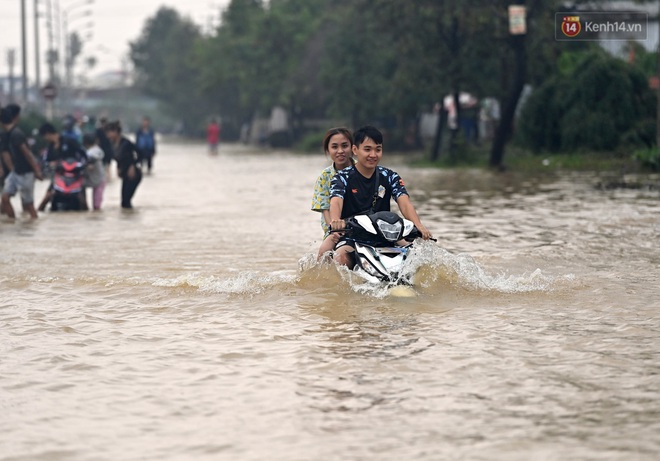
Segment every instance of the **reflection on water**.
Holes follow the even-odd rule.
[[[299,156],[284,152],[254,152],[243,146],[224,146],[219,157],[209,157],[203,145],[164,144],[157,158],[154,175],[145,178],[136,195],[134,213],[120,212],[118,180],[110,183],[102,213],[44,214],[37,222],[0,220],[0,430],[2,437],[0,460],[121,460],[514,459],[655,459],[660,449],[660,319],[656,311],[660,258],[658,249],[660,194],[657,188],[605,189],[604,178],[589,174],[530,175],[416,169],[384,160],[404,177],[423,220],[440,241],[417,245],[409,262],[418,296],[400,299],[342,269],[313,262],[321,234],[317,214],[309,211],[313,184],[324,163],[322,156]]]

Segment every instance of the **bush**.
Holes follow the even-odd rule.
[[[307,153],[318,153],[319,151],[323,151],[323,141],[326,131],[319,131],[306,134],[296,145],[296,150],[298,150]]]
[[[581,150],[612,151],[624,145],[631,147],[647,146],[654,141],[649,129],[650,123],[655,121],[655,95],[648,86],[647,80],[641,70],[607,54],[603,51],[596,49],[583,54],[576,65],[570,66],[549,79],[532,94],[522,110],[520,120],[520,141],[535,151],[576,151]]]
[[[29,112],[27,113],[22,113],[19,122],[19,126],[28,139],[28,142],[33,152],[40,152],[46,145],[45,141],[38,135],[38,131],[41,126],[48,121],[42,114],[34,112]],[[52,122],[58,129],[60,125],[56,122]]]
[[[268,139],[268,143],[271,147],[276,148],[287,148],[291,146],[292,142],[290,133],[287,131],[277,131],[269,134]]]
[[[644,168],[654,171],[660,171],[660,151],[656,148],[648,148],[646,149],[638,150],[633,153],[633,158],[639,162],[642,166]]]
[[[41,126],[48,121],[43,115],[35,112],[30,112],[26,113],[22,113],[20,117],[19,124],[20,129],[29,137],[37,136],[38,131]],[[54,124],[57,128],[57,124],[55,121]]]
[[[519,123],[520,125],[519,138],[522,144],[537,152],[545,150],[558,151],[561,147],[561,129],[560,125],[562,108],[557,102],[561,95],[565,93],[564,82],[560,76],[554,76],[536,90],[529,98],[523,107]]]

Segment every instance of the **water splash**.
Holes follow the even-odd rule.
[[[430,242],[420,241],[414,245],[399,278],[411,280],[415,287],[429,293],[446,290],[447,288],[504,293],[521,293],[550,291],[557,285],[557,278],[544,274],[541,269],[537,269],[530,274],[526,273],[516,275],[503,273],[491,274],[470,255],[465,253],[454,254]],[[344,267],[337,267],[331,261],[317,262],[315,255],[308,254],[299,260],[300,279],[305,286],[314,283],[332,284],[337,287],[347,287],[354,292],[378,298],[388,297],[390,287],[386,284],[375,284],[367,281],[358,274]],[[564,279],[571,279],[573,275],[566,275]]]
[[[140,285],[198,291],[204,293],[246,296],[250,297],[262,294],[288,293],[298,290],[309,293],[319,290],[348,296],[357,294],[379,299],[390,296],[390,284],[375,284],[366,280],[357,273],[343,266],[338,266],[331,260],[318,262],[315,254],[304,254],[298,262],[298,271],[285,270],[272,272],[254,271],[231,272],[223,275],[211,275],[198,272],[187,273],[172,277],[145,278],[141,276],[105,279],[96,277],[77,279],[85,284],[100,284],[106,286],[124,285],[134,287]],[[573,280],[574,276],[551,277],[538,268],[530,274],[526,273],[520,274],[490,273],[467,253],[454,254],[430,242],[419,241],[412,249],[401,274],[402,278],[411,280],[417,293],[432,295],[450,290],[464,290],[472,292],[522,293],[551,291],[565,282]],[[28,277],[28,281],[56,285],[60,277]]]
[[[297,279],[297,275],[286,272],[274,272],[266,274],[254,271],[238,273],[235,277],[220,278],[216,276],[210,276],[198,273],[185,274],[172,279],[166,279],[162,278],[158,279],[152,283],[153,286],[162,287],[194,288],[202,292],[247,295],[254,295],[262,293],[274,287],[285,285],[291,285]]]
[[[337,265],[331,260],[318,262],[315,254],[304,254],[298,262],[298,270],[284,270],[271,272],[257,271],[231,271],[227,273],[210,275],[200,272],[187,273],[166,277],[146,277],[142,276],[120,277],[110,277],[86,276],[68,279],[56,276],[15,275],[11,280],[4,280],[10,285],[20,285],[27,282],[56,286],[62,283],[82,283],[82,286],[99,284],[104,287],[123,286],[134,288],[149,286],[195,291],[203,293],[248,297],[263,295],[276,296],[298,292],[303,295],[316,294],[327,296],[331,294],[349,297],[357,295],[377,299],[388,298],[392,293],[388,284],[375,284],[362,278],[358,273]],[[470,255],[465,253],[455,254],[431,242],[418,241],[412,249],[401,274],[402,278],[411,280],[415,291],[418,295],[431,296],[447,292],[498,293],[520,293],[547,292],[576,285],[575,277],[571,274],[555,277],[546,274],[540,269],[520,274],[494,273],[485,268]]]
[[[415,284],[425,288],[430,288],[438,284],[448,284],[472,291],[491,291],[503,293],[522,293],[538,291],[551,291],[558,280],[554,277],[545,275],[539,267],[530,274],[525,273],[517,275],[501,273],[493,275],[481,266],[471,255],[464,253],[454,254],[430,242],[419,242],[413,248],[404,268],[404,274],[412,277]],[[573,278],[569,274],[566,278]]]

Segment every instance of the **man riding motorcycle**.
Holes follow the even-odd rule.
[[[396,172],[379,165],[383,152],[383,137],[381,132],[373,126],[365,126],[356,131],[353,136],[354,144],[352,148],[356,161],[355,165],[338,172],[332,180],[330,206],[331,227],[333,231],[346,229],[345,219],[360,214],[367,214],[390,210],[390,199],[394,199],[404,217],[413,223],[425,240],[431,238],[431,234],[422,223],[412,203],[402,180]],[[340,239],[335,248],[335,261],[352,269],[355,263],[353,256],[354,246],[346,237]]]

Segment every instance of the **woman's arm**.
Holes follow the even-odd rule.
[[[317,178],[314,188],[313,194],[312,205],[311,209],[314,211],[322,212],[329,209],[329,197],[330,185],[331,177],[328,177],[325,171]]]
[[[323,209],[325,210],[321,210],[322,215],[325,222],[330,226],[331,222],[330,211],[329,209]]]

